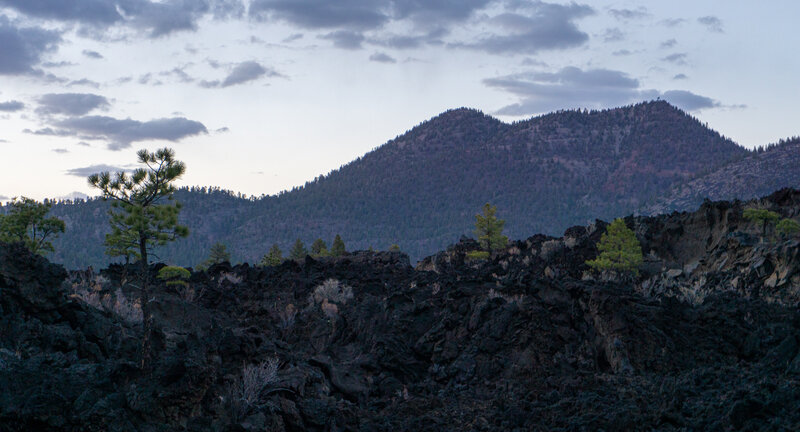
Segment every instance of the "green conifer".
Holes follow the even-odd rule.
[[[308,251],[305,246],[303,242],[299,239],[297,239],[293,246],[293,247],[290,253],[290,258],[294,260],[299,260],[303,259],[308,255]]]
[[[336,257],[343,256],[346,252],[345,245],[340,235],[337,234],[331,246],[330,255]]]
[[[628,228],[623,219],[618,218],[609,225],[606,232],[602,235],[597,247],[600,253],[596,259],[587,261],[586,264],[597,271],[604,271],[609,270],[621,273],[631,273],[638,276],[638,269],[643,261],[643,256],[641,246],[633,231]]]

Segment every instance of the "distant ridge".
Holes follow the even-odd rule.
[[[728,164],[690,181],[678,185],[643,208],[641,213],[651,215],[671,212],[677,210],[689,210],[695,208],[706,199],[714,201],[735,199],[746,200],[763,196],[784,187],[800,187],[800,138],[795,137],[751,154],[741,160]]]
[[[290,191],[250,201],[217,190],[183,189],[177,197],[185,205],[181,217],[192,231],[191,236],[160,251],[162,261],[191,266],[203,260],[212,242],[226,242],[235,259],[256,263],[274,242],[286,252],[297,237],[309,244],[318,237],[330,243],[336,234],[341,234],[349,249],[385,249],[396,243],[415,260],[455,242],[462,234],[471,235],[475,214],[486,201],[497,205],[511,238],[525,238],[535,233],[560,234],[565,228],[601,217],[607,219],[632,213],[652,203],[674,187],[753,154],[665,101],[654,101],[599,111],[575,110],[560,111],[509,124],[470,108],[451,109],[422,123],[342,167]],[[58,206],[53,211],[68,220],[68,230],[56,246],[55,260],[73,266],[104,263],[102,240],[107,225],[102,202],[92,202]]]

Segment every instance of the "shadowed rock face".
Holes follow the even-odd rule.
[[[129,284],[116,293],[122,279],[131,279],[119,265],[100,272],[68,272],[11,244],[0,247],[0,430],[272,430],[277,431],[328,430],[673,430],[788,429],[800,423],[800,314],[798,241],[760,239],[761,228],[741,219],[745,205],[760,205],[790,217],[800,214],[800,192],[785,189],[755,203],[706,202],[697,212],[625,220],[641,240],[646,261],[637,280],[593,280],[583,262],[594,256],[605,222],[569,229],[561,239],[540,235],[513,243],[484,262],[469,262],[464,256],[477,245],[466,239],[412,268],[404,254],[359,252],[337,259],[290,261],[272,269],[221,264],[191,276],[189,292],[162,287],[153,299],[157,325],[155,369],[147,374],[137,370],[139,324],[122,316],[119,299],[136,298]],[[276,379],[269,379],[247,406],[233,392],[244,370],[273,357],[280,361]]]

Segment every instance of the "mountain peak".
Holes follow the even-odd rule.
[[[569,110],[508,124],[472,108],[459,108],[445,111],[348,164],[291,191],[259,200],[237,203],[235,197],[187,194],[179,198],[184,205],[183,220],[196,228],[190,237],[164,249],[164,255],[178,264],[192,265],[203,260],[213,238],[237,247],[232,251],[241,259],[256,261],[266,253],[264,245],[278,244],[287,251],[298,237],[308,244],[318,237],[329,241],[339,233],[351,249],[384,248],[396,243],[415,260],[440,249],[473,230],[474,215],[487,201],[498,207],[498,216],[506,220],[509,237],[534,233],[559,234],[566,228],[596,218],[614,218],[632,213],[655,196],[663,195],[676,186],[750,153],[665,101],[654,101],[602,111]],[[104,211],[96,211],[98,222],[86,223],[86,229],[74,227],[56,241],[57,258],[73,264],[80,256],[103,256],[102,235],[96,224],[106,224]],[[69,249],[92,237],[99,246],[91,251]],[[52,210],[57,215],[65,206]]]

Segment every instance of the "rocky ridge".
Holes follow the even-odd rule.
[[[696,208],[706,199],[717,200],[749,200],[768,194],[777,189],[785,187],[800,187],[800,138],[793,138],[760,152],[756,152],[691,180],[678,184],[654,201],[643,206],[640,210],[641,214],[651,215]]]
[[[189,291],[162,286],[152,301],[156,315],[156,360],[153,372],[141,373],[136,364],[140,327],[125,298],[135,298],[126,269],[117,265],[101,271],[68,272],[13,245],[0,245],[0,389],[0,430],[280,431],[501,430],[790,430],[800,424],[800,294],[799,240],[762,238],[760,228],[741,218],[745,206],[763,206],[791,218],[800,214],[800,191],[784,190],[754,202],[705,202],[697,212],[625,219],[641,242],[647,259],[638,279],[595,278],[583,263],[594,256],[605,222],[571,228],[560,238],[538,235],[513,243],[486,261],[468,261],[465,254],[478,246],[468,238],[412,267],[404,253],[358,252],[336,259],[292,261],[270,268],[223,264],[192,274]],[[242,396],[252,375],[262,380],[250,399]],[[257,366],[275,373],[247,375]]]

